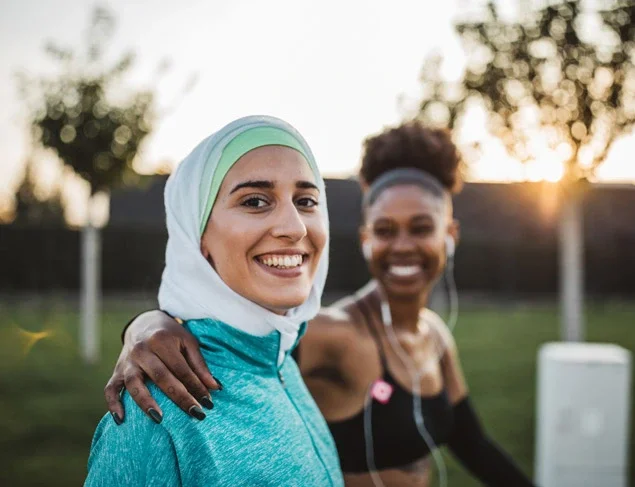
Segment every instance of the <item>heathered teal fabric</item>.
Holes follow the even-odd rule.
[[[276,366],[280,336],[277,331],[263,337],[252,336],[220,322],[211,320],[191,320],[184,326],[198,338],[204,358],[214,375],[222,382],[224,390],[213,394],[214,407],[203,421],[196,420],[182,411],[153,384],[148,384],[164,415],[162,423],[157,425],[139,409],[128,394],[124,392],[125,422],[118,427],[108,414],[100,422],[94,436],[88,464],[88,476],[84,486],[184,486],[188,487],[207,486],[300,486],[315,487],[344,486],[335,444],[325,422],[301,378],[298,367],[289,355],[280,367]]]

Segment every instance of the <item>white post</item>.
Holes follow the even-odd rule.
[[[538,358],[536,417],[535,470],[536,484],[544,487],[627,487],[629,470],[628,451],[630,429],[632,358],[631,352],[615,344],[599,343],[569,343],[555,342],[541,345]]]
[[[88,216],[86,225],[82,228],[81,257],[81,290],[80,311],[81,315],[80,332],[80,352],[85,362],[91,364],[97,363],[99,356],[99,346],[100,338],[98,318],[99,312],[100,254],[100,236],[99,229],[93,225],[93,200],[91,196],[88,203]]]
[[[574,187],[565,197],[561,209],[561,215],[559,228],[560,246],[559,258],[560,264],[560,291],[561,313],[561,339],[565,341],[582,341],[584,337],[583,308],[584,244],[583,227],[582,194]]]

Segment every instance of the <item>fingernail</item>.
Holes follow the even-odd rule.
[[[199,420],[201,420],[205,419],[206,415],[205,414],[200,407],[199,407],[195,405],[188,410],[189,414]]]
[[[120,426],[123,422],[119,415],[115,412],[111,412],[111,414],[115,423]]]
[[[214,377],[215,382],[218,384],[218,390],[221,391],[223,390],[223,386],[221,382],[218,378]]]
[[[162,416],[153,408],[149,408],[147,412],[148,414],[155,423],[160,424],[162,421]]]
[[[214,405],[210,397],[208,396],[203,396],[199,401],[204,407],[208,409],[212,409],[214,406]]]

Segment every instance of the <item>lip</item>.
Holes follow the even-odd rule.
[[[274,250],[261,253],[254,257],[254,262],[262,269],[269,274],[277,277],[288,278],[295,278],[301,276],[306,265],[310,258],[310,254],[305,250],[289,248]],[[259,258],[268,255],[302,255],[302,262],[299,266],[287,269],[283,269],[276,267],[268,266],[261,262]]]
[[[384,262],[386,262],[386,266],[417,266],[423,268],[424,266],[423,262],[420,260],[388,260]]]
[[[286,269],[282,269],[265,265],[255,258],[254,261],[259,267],[269,274],[277,277],[288,278],[295,278],[301,276],[303,272],[303,269],[309,258],[305,255],[303,258],[303,261],[301,265],[296,267]]]
[[[420,263],[397,263],[393,262],[388,264],[387,268],[385,270],[385,274],[390,281],[397,283],[409,284],[417,281],[424,277],[425,273],[424,266]],[[393,266],[408,267],[418,267],[418,271],[410,275],[398,275],[391,273],[389,269]]]
[[[306,250],[289,248],[284,249],[280,249],[263,252],[257,255],[256,258],[266,255],[295,255],[299,254],[305,257],[309,254]]]

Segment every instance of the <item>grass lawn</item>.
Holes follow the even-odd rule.
[[[82,484],[85,474],[87,457],[94,428],[105,411],[102,391],[118,353],[120,328],[140,307],[129,304],[108,305],[102,319],[103,331],[102,361],[96,366],[85,366],[78,357],[76,332],[78,315],[70,304],[5,304],[0,305],[0,452],[0,486],[73,486]],[[473,401],[488,431],[518,462],[527,473],[533,471],[536,354],[541,343],[557,339],[558,319],[556,307],[493,307],[489,309],[462,310],[455,333]],[[635,351],[635,304],[593,307],[587,310],[588,340],[616,343]],[[471,479],[446,454],[450,487],[467,487],[480,485]],[[631,447],[631,465],[635,459],[635,449]]]

